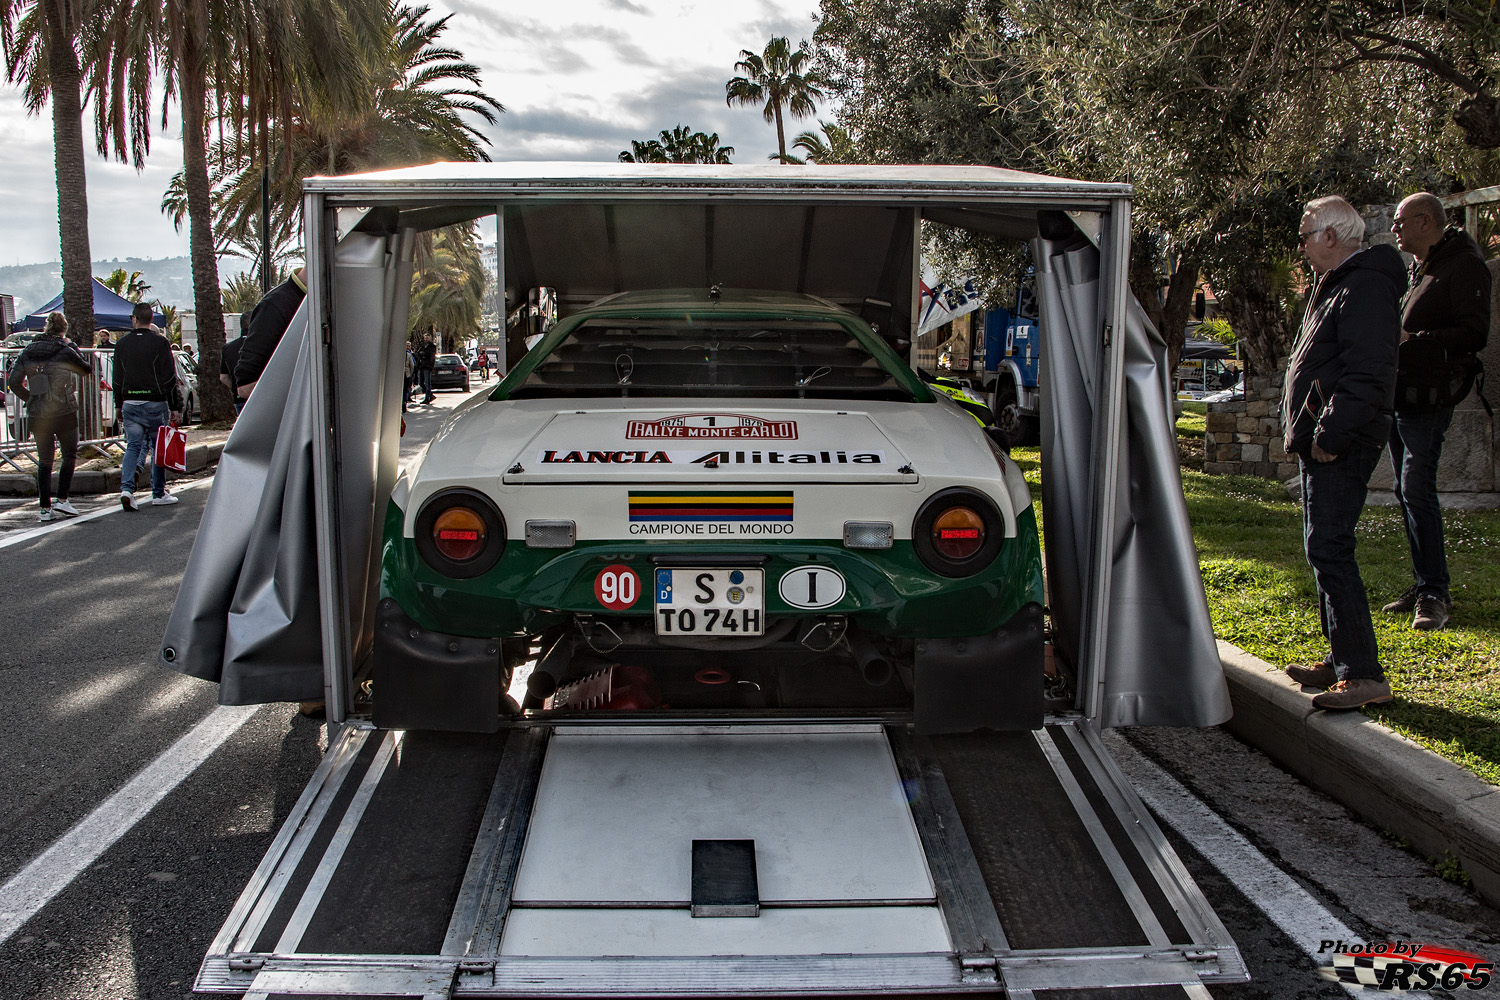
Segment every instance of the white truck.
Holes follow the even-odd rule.
[[[1101,743],[1100,728],[1128,724],[1216,725],[1229,711],[1175,466],[1159,357],[1126,290],[1131,189],[984,168],[491,163],[438,165],[305,183],[308,294],[229,441],[161,651],[163,665],[217,681],[225,704],[323,697],[331,726],[327,755],[206,954],[195,990],[269,996],[596,997],[987,993],[1029,999],[1036,992],[1148,986],[1202,998],[1203,984],[1247,979],[1238,949]],[[621,708],[598,681],[521,706],[495,698],[494,677],[536,655],[608,654],[618,619],[574,613],[553,647],[457,635],[433,643],[419,622],[383,644],[401,682],[369,681],[378,630],[398,627],[380,605],[384,526],[398,474],[402,347],[415,237],[426,228],[498,219],[503,303],[523,303],[532,288],[555,288],[563,337],[570,314],[615,293],[722,287],[819,297],[895,340],[914,340],[922,219],[1032,241],[1049,352],[1042,439],[1052,686],[1036,715],[964,710],[1033,693],[986,682],[1042,686],[1041,672],[1006,673],[993,644],[915,650],[915,702],[883,671],[885,699],[780,700]],[[640,422],[670,458],[691,434],[774,437],[815,409],[820,427],[861,427],[860,454],[886,450],[857,406],[796,399],[775,419],[723,405],[670,407]],[[459,514],[431,529],[459,564],[493,531],[534,553],[568,541],[565,491],[554,510],[523,531]],[[641,342],[595,364],[591,391],[622,407],[644,371]],[[910,442],[873,490],[920,493],[930,458]],[[558,440],[596,425],[600,401],[552,396]],[[532,456],[475,490],[500,505],[528,486]],[[817,476],[817,451],[797,482],[830,521],[839,476]],[[521,584],[528,609],[565,601],[564,585],[543,571]],[[730,672],[706,635],[691,671],[705,685]],[[628,606],[620,573],[600,562],[600,604]],[[464,592],[420,573],[411,586],[450,609]],[[628,498],[633,515],[696,500],[648,492]],[[724,497],[714,501],[769,506],[792,522],[795,497]],[[958,521],[948,542],[970,544],[984,526]],[[821,652],[845,653],[830,614]],[[738,542],[745,565],[777,543]],[[528,365],[532,377],[569,377],[565,368]],[[889,404],[880,419],[896,435],[904,418]],[[711,488],[707,464],[683,482]],[[849,535],[876,546],[881,525]],[[569,662],[532,664],[563,679]],[[422,669],[401,671],[402,642]],[[815,366],[789,384],[818,385]]]

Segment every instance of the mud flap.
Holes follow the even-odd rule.
[[[462,637],[429,631],[410,619],[395,600],[388,597],[378,602],[373,664],[374,692],[373,721],[378,728],[485,733],[495,733],[500,727],[500,700],[502,696],[501,645],[499,639]]]
[[[976,637],[918,640],[915,658],[914,709],[916,730],[923,735],[971,732],[982,729],[1007,730],[1032,730],[1042,727],[1044,716],[1043,664],[1044,650],[1043,608],[1035,602],[1024,605],[1012,618],[991,633]]]

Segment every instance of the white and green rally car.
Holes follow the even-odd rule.
[[[631,292],[603,299],[561,321],[488,396],[466,401],[398,481],[386,515],[375,648],[376,723],[391,727],[494,730],[506,714],[553,716],[603,712],[846,716],[912,712],[923,731],[1033,727],[1042,719],[1042,561],[1028,486],[992,431],[918,377],[864,321],[831,303],[804,295],[710,290]],[[503,699],[511,668],[541,653],[522,706]]]

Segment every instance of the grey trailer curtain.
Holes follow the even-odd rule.
[[[1046,337],[1042,368],[1042,485],[1049,595],[1056,644],[1065,659],[1080,666],[1079,691],[1099,683],[1089,664],[1103,668],[1099,725],[1217,725],[1230,717],[1231,707],[1211,625],[1181,485],[1164,342],[1129,292],[1123,339],[1124,377],[1115,493],[1098,501],[1114,507],[1113,525],[1103,542],[1112,548],[1108,609],[1102,655],[1086,656],[1087,594],[1101,582],[1091,580],[1091,538],[1101,461],[1111,442],[1096,439],[1109,425],[1098,410],[1114,396],[1108,389],[1099,250],[1079,236],[1072,240],[1037,239],[1033,245],[1042,328]]]
[[[323,698],[324,680],[314,514],[312,401],[315,384],[305,302],[290,324],[235,425],[217,467],[213,486],[157,658],[164,666],[220,684],[219,702],[228,705]]]
[[[347,705],[349,676],[368,656],[373,641],[373,611],[378,589],[378,527],[396,478],[401,426],[402,355],[408,315],[406,290],[410,288],[412,234],[390,237],[353,233],[341,239],[334,258],[332,310],[339,319],[338,336],[319,359],[308,321],[309,299],[291,322],[227,441],[201,525],[158,656],[162,665],[220,684],[219,701],[225,705],[330,698],[330,718],[340,718]],[[337,648],[329,655],[320,604],[320,552],[332,554],[334,585],[343,587],[346,621],[339,623]],[[327,459],[328,438],[314,439],[315,427],[331,425],[339,460]],[[330,518],[319,518],[317,497],[333,505]],[[332,409],[320,412],[319,391]],[[406,248],[398,257],[389,251],[393,243]],[[332,365],[327,378],[319,362]]]

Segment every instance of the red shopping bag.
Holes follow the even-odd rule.
[[[183,472],[187,472],[186,457],[187,433],[183,428],[163,424],[157,431],[154,461],[164,468]]]

